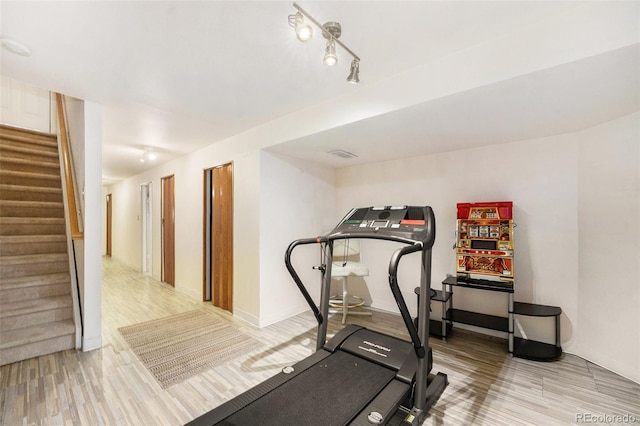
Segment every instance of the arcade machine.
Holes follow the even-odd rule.
[[[457,275],[461,278],[469,278],[471,274],[482,275],[490,279],[497,279],[513,284],[514,279],[513,260],[513,227],[512,202],[484,202],[480,203],[457,203],[457,240],[456,244],[457,266]]]
[[[431,266],[431,251],[435,237],[435,219],[431,207],[384,206],[352,209],[330,233],[323,236],[298,240],[291,243],[285,254],[285,265],[314,314],[318,323],[316,347],[315,353],[291,366],[285,367],[280,373],[189,423],[191,425],[244,425],[305,426],[402,424],[419,425],[447,385],[447,376],[441,373],[431,374],[432,353],[428,343],[428,321]],[[329,309],[333,247],[335,241],[355,238],[384,240],[403,244],[392,254],[389,264],[388,283],[410,337],[408,341],[353,325],[347,325],[327,341],[327,323]],[[318,244],[324,259],[318,268],[322,272],[320,302],[317,306],[291,263],[291,256],[297,246]],[[419,319],[416,326],[411,318],[397,280],[397,269],[402,258],[413,253],[419,254],[421,263],[419,275],[421,299],[427,302],[418,304]]]
[[[445,297],[443,307],[442,333],[444,338],[455,322],[472,325],[508,333],[509,353],[513,353],[514,343],[513,323],[514,307],[514,292],[513,205],[511,201],[497,202],[457,203],[456,247],[456,276],[449,276],[443,282],[443,293]],[[454,308],[453,287],[463,287],[489,291],[507,293],[508,297],[508,317],[489,315]]]
[[[514,302],[514,257],[513,234],[514,227],[512,202],[484,202],[482,203],[457,203],[457,237],[456,249],[457,265],[457,277],[449,277],[443,282],[450,295],[450,314],[446,316],[453,321],[463,322],[508,333],[509,353],[515,356],[535,360],[555,360],[562,354],[560,328],[560,316],[563,310],[559,307],[528,303]],[[508,318],[466,312],[453,308],[453,300],[452,286],[468,287],[508,294]],[[554,318],[555,326],[555,344],[530,340],[524,335],[518,338],[514,334],[515,315],[543,318],[544,317]]]

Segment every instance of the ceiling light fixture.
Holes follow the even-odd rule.
[[[147,161],[153,161],[157,159],[157,154],[149,149],[145,149],[139,160],[141,163],[145,163]]]
[[[18,55],[27,57],[31,56],[31,50],[27,46],[20,42],[11,38],[5,37],[0,38],[0,44],[2,48],[6,49],[8,51]]]
[[[359,83],[359,66],[360,58],[339,39],[341,35],[341,25],[336,22],[329,22],[321,24],[307,12],[294,2],[293,5],[297,10],[297,14],[289,15],[289,25],[295,29],[297,38],[303,42],[311,38],[311,27],[303,19],[307,19],[321,30],[324,37],[328,40],[325,49],[325,53],[323,61],[326,65],[331,66],[335,65],[338,61],[335,44],[338,44],[354,58],[351,64],[350,73],[346,80],[351,83]]]

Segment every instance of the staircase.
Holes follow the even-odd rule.
[[[57,140],[57,136],[0,125],[0,366],[38,356],[75,348],[75,330],[63,203]]]

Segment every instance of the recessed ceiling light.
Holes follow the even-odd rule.
[[[22,43],[10,38],[4,37],[0,39],[1,47],[13,53],[18,55],[27,57],[31,56],[31,50],[27,46]]]

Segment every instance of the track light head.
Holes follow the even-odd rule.
[[[295,15],[289,15],[289,25],[295,29],[296,36],[300,41],[304,42],[308,40],[312,37],[313,32],[311,26],[304,22],[304,16],[298,11]]]
[[[335,41],[331,38],[327,43],[325,50],[325,54],[323,60],[324,63],[329,66],[333,66],[337,64],[338,60],[335,49]]]
[[[350,73],[348,77],[347,76],[347,81],[350,83],[355,84],[359,83],[359,61],[358,61],[354,59],[351,64]]]

